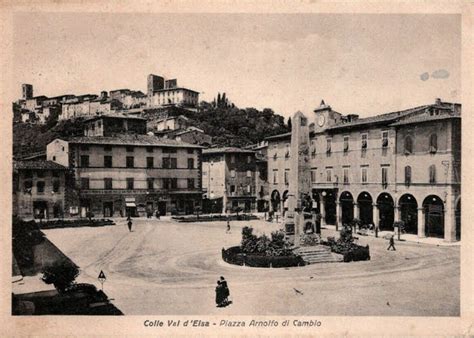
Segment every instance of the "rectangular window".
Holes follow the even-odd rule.
[[[234,169],[230,170],[230,176],[231,178],[235,178],[236,177],[236,173]]]
[[[429,180],[430,184],[436,184],[436,169],[435,165],[430,165],[429,170]]]
[[[385,167],[380,168],[382,169],[382,183],[383,187],[387,187],[388,183],[388,169],[389,168]]]
[[[89,168],[89,156],[87,155],[81,155],[80,160],[81,167],[87,168],[88,166]]]
[[[326,169],[326,182],[332,182],[332,169]]]
[[[146,152],[151,153],[153,153],[154,149],[153,147],[149,146],[147,147],[146,148]]]
[[[105,152],[109,152],[112,151],[112,146],[108,145],[105,145],[103,148]]]
[[[170,168],[172,169],[176,169],[177,167],[177,158],[170,158]]]
[[[383,131],[382,134],[382,148],[387,148],[388,146],[388,131]]]
[[[278,184],[278,170],[276,169],[274,170],[273,171],[273,184]]]
[[[53,183],[53,192],[57,193],[58,191],[59,193],[60,187],[60,181],[58,180],[54,180]]]
[[[252,171],[251,170],[247,170],[247,177],[250,178],[252,177]]]
[[[170,179],[168,178],[163,178],[163,189],[164,189],[168,190],[170,187]]]
[[[412,177],[411,168],[410,166],[406,166],[405,169],[405,185],[408,186],[410,185],[412,181]]]
[[[126,146],[126,152],[133,152],[134,151],[134,147],[132,146]]]
[[[330,138],[327,139],[327,144],[326,153],[329,154],[331,153],[332,149],[332,139]]]
[[[104,189],[107,190],[111,190],[113,189],[112,184],[112,178],[104,178]]]
[[[104,156],[104,167],[107,168],[112,168],[112,156]]]
[[[285,185],[288,185],[289,183],[289,171],[287,168],[284,173],[284,181]]]
[[[129,168],[134,168],[134,157],[132,156],[127,156],[126,159],[126,167]]]
[[[194,160],[193,158],[189,158],[187,159],[188,169],[194,169]]]
[[[44,193],[45,183],[44,181],[38,181],[36,185],[37,189],[37,193]]]
[[[81,178],[81,189],[88,190],[89,188],[89,178],[83,178],[85,177]]]
[[[361,148],[362,150],[366,150],[368,146],[368,134],[362,134],[361,137]]]
[[[153,168],[154,166],[154,158],[152,157],[148,157],[146,158],[147,164],[147,168]]]
[[[178,188],[177,179],[178,178],[171,178],[171,189],[176,189]]]
[[[235,190],[235,185],[231,185],[230,188],[230,192],[231,194],[235,193],[236,189]]]
[[[189,178],[188,177],[187,182],[188,189],[194,189],[195,187],[195,182],[194,178]]]
[[[134,178],[126,178],[127,186],[127,190],[133,190],[134,188]]]
[[[367,169],[366,167],[362,167],[361,170],[361,179],[363,184],[366,184],[368,181]]]
[[[149,190],[153,190],[154,188],[154,178],[148,177],[147,180],[147,189]]]
[[[285,159],[289,159],[290,157],[290,145],[288,144],[286,144]]]
[[[170,158],[163,158],[163,162],[162,167],[165,169],[169,169],[170,167]]]
[[[343,182],[344,184],[348,184],[349,182],[349,168],[343,168]]]
[[[312,183],[316,183],[317,179],[317,171],[316,169],[312,169],[311,172],[311,181]]]
[[[316,156],[316,140],[312,140],[314,141],[311,141],[311,158],[313,158],[313,160]]]
[[[190,148],[188,148],[187,151],[188,154],[194,154],[194,149]]]
[[[25,180],[23,183],[23,185],[25,192],[29,192],[27,191],[31,192],[32,191],[28,191],[32,188],[32,181],[29,180]]]
[[[347,153],[349,149],[349,136],[344,136],[344,142],[343,149],[344,153]]]

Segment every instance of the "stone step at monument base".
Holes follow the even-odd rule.
[[[321,245],[315,245],[317,246],[299,247],[294,249],[294,253],[301,256],[306,263],[309,264],[323,263],[332,262],[343,262],[343,256],[332,252],[329,247]]]

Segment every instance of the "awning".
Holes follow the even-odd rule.
[[[127,202],[126,205],[126,207],[136,207],[136,204],[134,203]]]

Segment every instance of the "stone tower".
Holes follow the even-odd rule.
[[[291,163],[289,177],[288,211],[285,217],[285,227],[288,233],[294,228],[295,239],[299,239],[299,237],[303,232],[304,223],[303,208],[303,200],[305,196],[310,194],[311,190],[311,169],[309,159],[309,147],[310,145],[308,120],[302,112],[298,111],[292,116],[292,127],[290,153]]]

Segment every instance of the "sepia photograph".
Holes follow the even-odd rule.
[[[11,267],[10,282],[4,285],[11,297],[10,315],[18,319],[34,316],[98,316],[146,316],[136,324],[156,334],[159,327],[248,328],[307,328],[312,335],[325,324],[324,317],[419,317],[461,318],[461,252],[466,224],[461,216],[461,153],[463,108],[462,81],[462,15],[458,12],[435,13],[227,12],[75,11],[18,10],[11,13],[11,56],[8,68],[12,76],[2,97],[11,134],[11,168],[4,186],[11,186]]]

